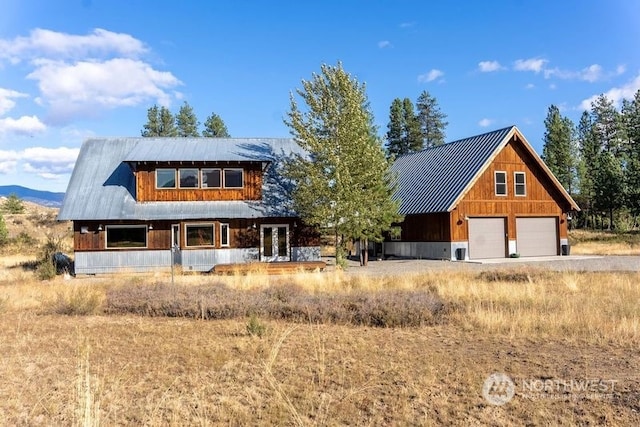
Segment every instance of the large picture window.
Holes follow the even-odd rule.
[[[507,194],[507,176],[506,172],[502,171],[496,171],[495,174],[495,194],[499,196],[506,196]]]
[[[514,172],[514,183],[515,189],[514,187],[515,195],[518,196],[526,196],[526,177],[525,172]]]
[[[176,169],[156,169],[156,188],[160,189],[165,188],[176,188]]]
[[[199,188],[199,173],[198,169],[179,169],[180,184],[180,188]]]
[[[143,225],[115,225],[109,226],[106,226],[106,248],[111,249],[138,248],[147,248],[147,227]]]
[[[243,169],[224,169],[224,188],[243,188]]]
[[[204,246],[214,246],[214,224],[197,224],[195,225],[186,225],[186,245],[191,247]]]
[[[221,171],[218,167],[213,169],[202,169],[202,188],[221,188]]]

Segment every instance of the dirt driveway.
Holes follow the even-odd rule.
[[[577,256],[537,257],[528,258],[477,260],[466,262],[455,262],[439,260],[419,260],[413,259],[370,261],[368,267],[361,267],[357,261],[349,261],[349,268],[345,271],[349,274],[367,274],[379,276],[386,275],[394,275],[406,273],[416,273],[432,271],[482,271],[500,269],[540,268],[556,271],[640,271],[640,256]],[[327,259],[328,264],[333,264],[334,259]]]

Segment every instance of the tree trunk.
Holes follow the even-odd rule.
[[[610,208],[609,211],[609,228],[607,229],[612,230],[613,228],[613,208]]]
[[[360,265],[363,266],[367,266],[368,264],[368,239],[364,238],[366,239],[360,239]]]

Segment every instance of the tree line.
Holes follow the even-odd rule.
[[[226,138],[230,137],[226,125],[220,116],[215,113],[211,113],[206,119],[204,123],[204,128],[200,135],[199,128],[200,124],[192,107],[185,101],[175,116],[167,107],[154,105],[147,110],[147,121],[143,126],[141,133],[142,137],[203,137]]]
[[[542,158],[567,191],[572,195],[582,210],[574,218],[572,226],[580,228],[594,228],[627,230],[637,228],[640,214],[640,89],[632,100],[623,100],[620,109],[616,108],[614,102],[603,94],[597,97],[591,104],[590,110],[583,112],[577,125],[561,114],[560,109],[554,105],[550,105],[545,121],[545,131]]]

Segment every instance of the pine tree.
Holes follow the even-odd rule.
[[[185,101],[179,110],[178,114],[176,115],[175,119],[177,130],[177,135],[180,137],[199,137],[198,127],[200,123],[199,123],[195,114],[192,107]]]
[[[614,211],[624,205],[624,178],[622,168],[619,161],[611,151],[602,151],[596,159],[597,169],[594,179],[594,207],[601,212],[606,212],[609,218],[608,225],[609,230],[614,227]]]
[[[542,158],[553,173],[558,179],[565,189],[571,194],[574,192],[577,175],[577,151],[575,147],[574,126],[570,119],[562,116],[558,107],[554,105],[550,105],[545,122],[546,130],[544,136],[544,142]]]
[[[147,122],[143,127],[141,134],[144,137],[174,137],[178,135],[173,114],[165,106],[158,108],[157,104],[148,109],[147,114]]]
[[[391,103],[389,117],[389,122],[387,126],[388,130],[386,135],[387,143],[387,150],[389,157],[395,158],[408,153],[408,147],[404,146],[405,140],[404,136],[405,122],[405,115],[403,109],[403,104],[400,98],[396,98]]]
[[[230,138],[227,128],[224,122],[220,116],[214,113],[212,113],[206,120],[204,124],[204,129],[201,135],[205,137],[224,138]]]
[[[419,118],[415,113],[412,101],[408,98],[404,98],[403,103],[404,125],[404,134],[405,144],[408,148],[408,152],[416,152],[423,149],[423,138]]]
[[[0,212],[0,247],[6,245],[8,242],[8,229],[7,231],[6,223],[2,214]]]
[[[593,131],[593,125],[590,113],[584,110],[577,129],[577,137],[580,154],[580,159],[578,165],[579,187],[581,206],[585,216],[585,222],[590,217],[591,228],[595,226],[595,212],[593,208],[594,192],[594,180],[597,170],[597,165],[595,161],[600,152],[600,147]]]
[[[594,136],[598,142],[602,150],[613,153],[615,157],[618,156],[623,138],[623,132],[620,114],[616,109],[612,101],[608,99],[605,95],[600,95],[592,104],[591,114],[592,118]]]
[[[308,157],[295,156],[288,161],[285,168],[285,175],[294,182],[293,199],[294,207],[306,223],[331,229],[336,239],[336,263],[342,266],[343,256],[339,236],[361,240],[361,247],[367,248],[368,240],[381,241],[383,232],[391,228],[391,224],[401,219],[397,212],[399,204],[392,200],[393,189],[389,163],[379,140],[364,86],[344,70],[341,63],[336,66],[321,65],[321,74],[313,74],[311,81],[302,80],[302,88],[295,91],[306,107],[301,111],[293,93],[290,98],[290,110],[285,121],[295,139],[308,152]],[[363,265],[367,262],[365,250]]]
[[[627,159],[625,171],[626,205],[632,215],[636,218],[640,215],[640,90],[638,90],[635,95],[633,100],[627,101],[623,104],[622,111],[627,139],[626,147]]]
[[[436,98],[431,96],[425,89],[418,98],[416,105],[418,118],[422,132],[423,142],[423,148],[428,148],[441,145],[445,143],[445,129],[448,124],[445,120],[447,115],[443,113],[438,105]]]

